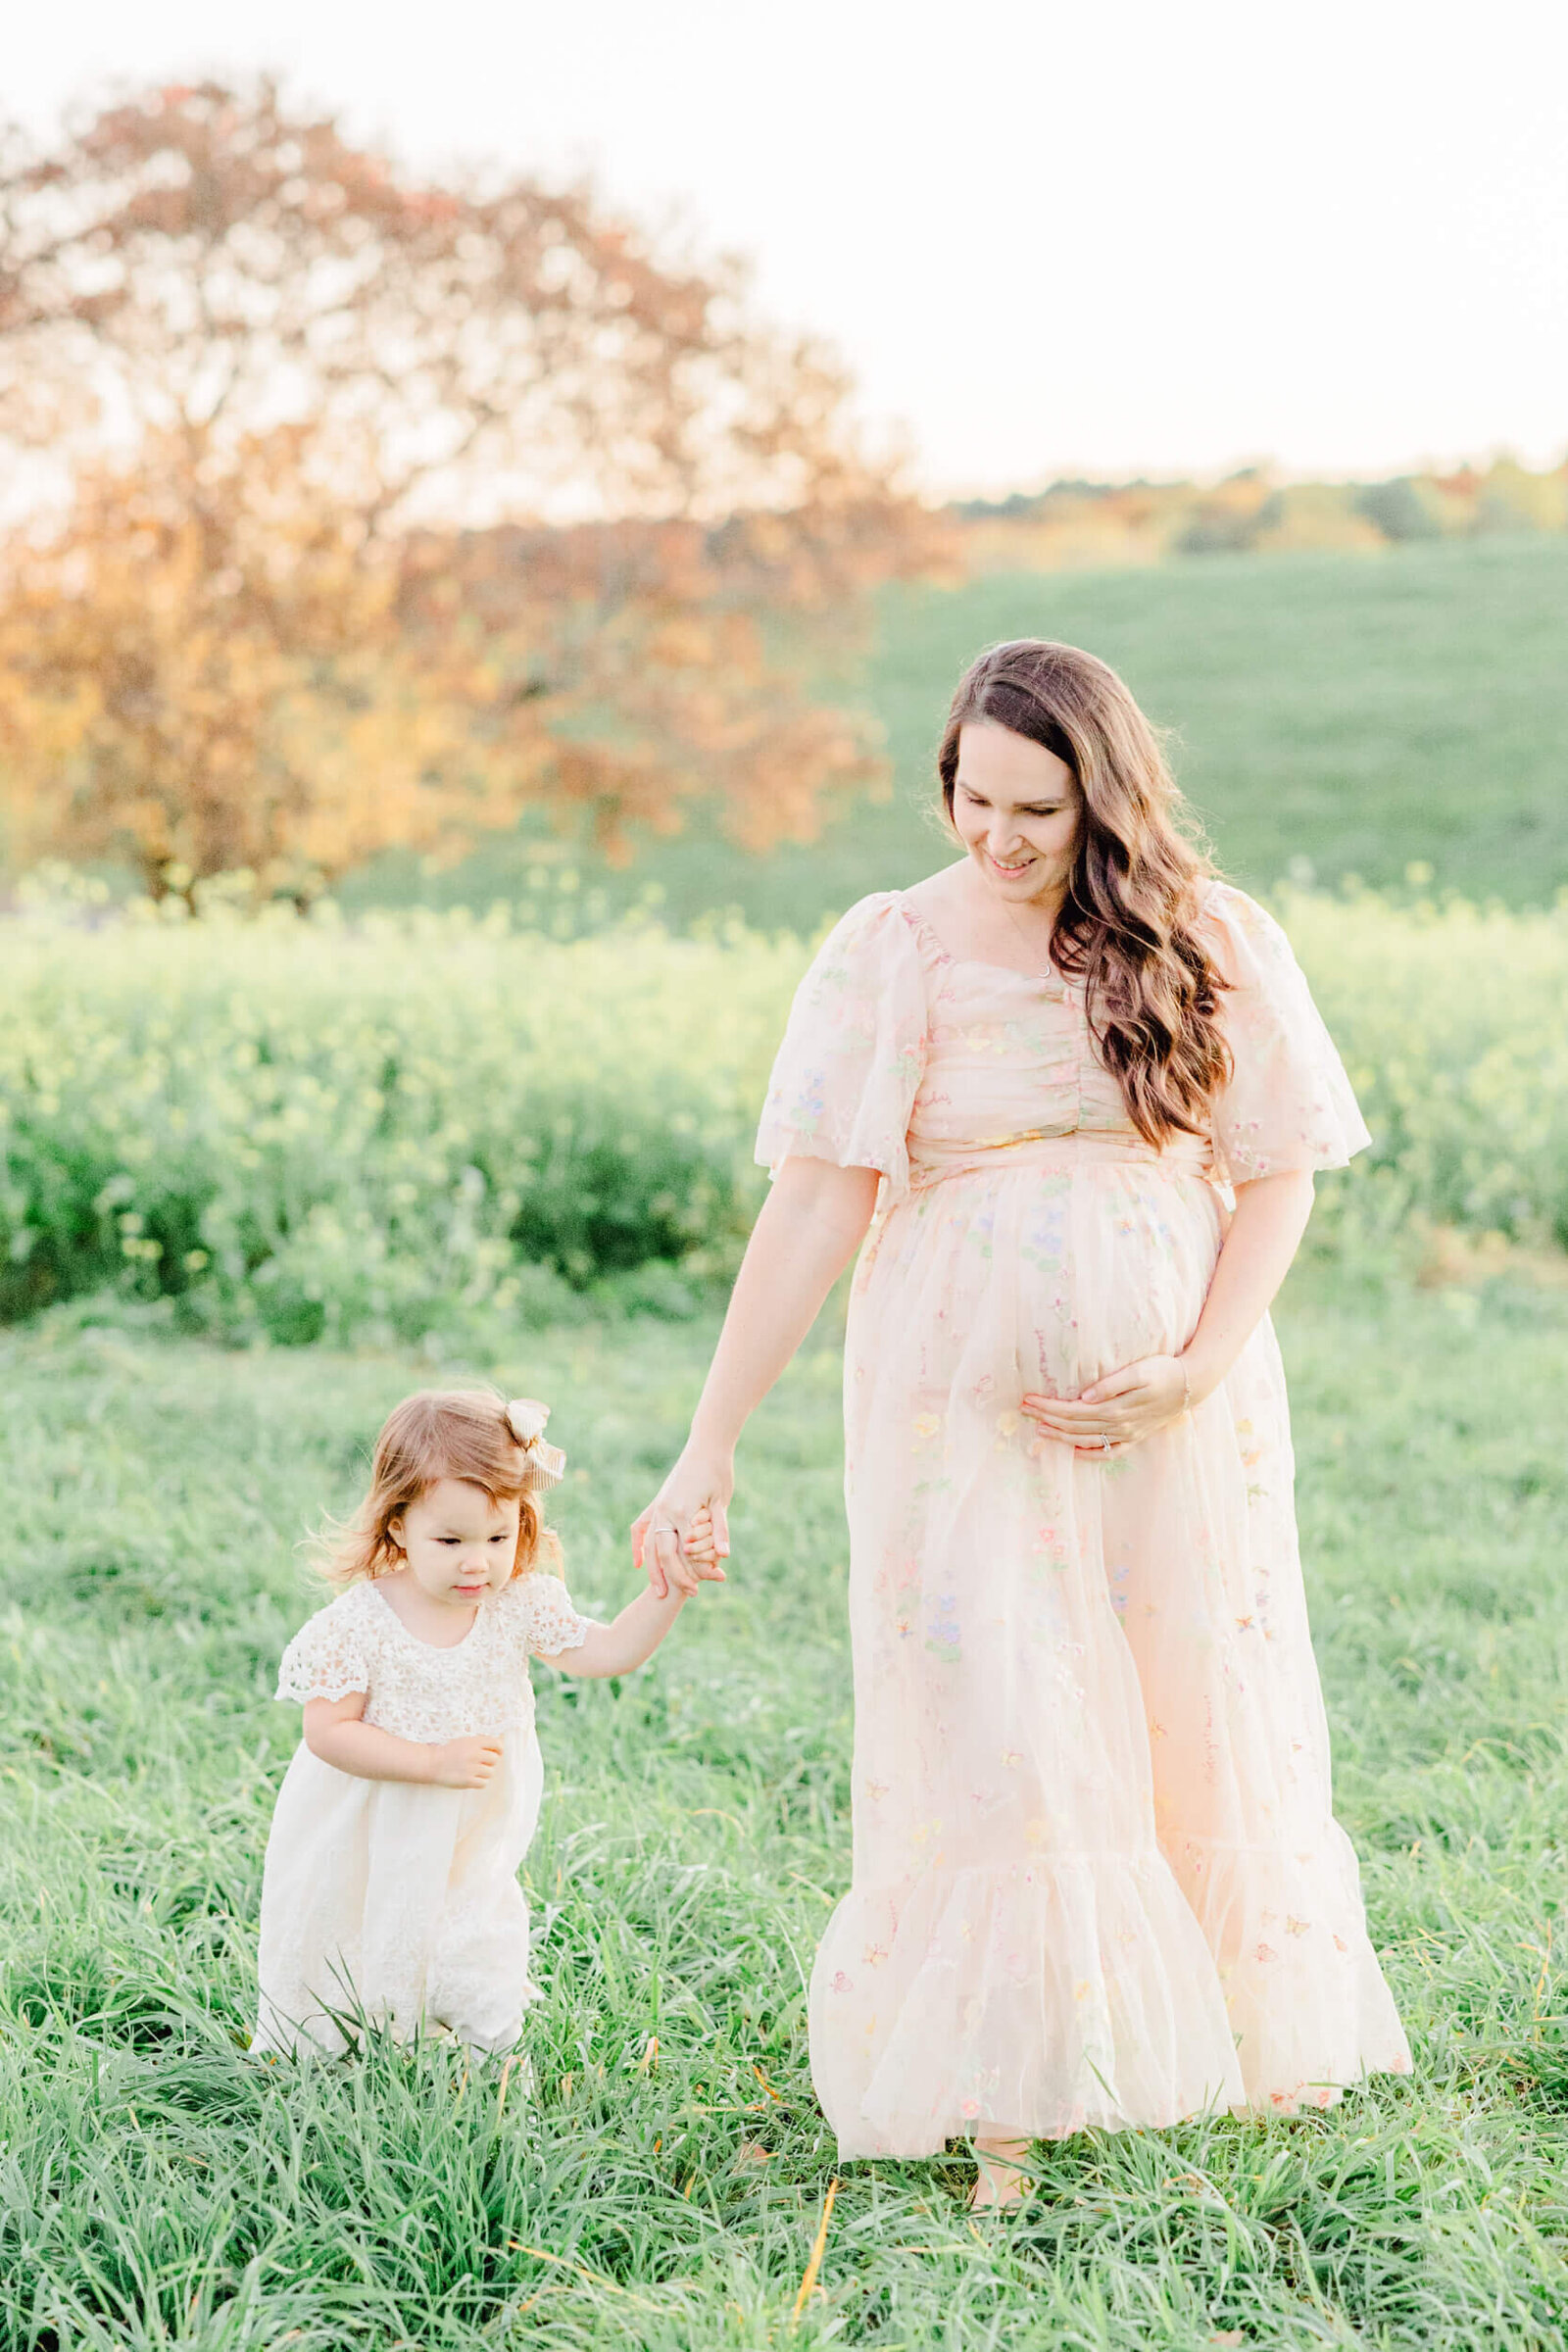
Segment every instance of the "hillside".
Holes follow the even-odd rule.
[[[1545,536],[1412,544],[1363,558],[1316,553],[1200,557],[1150,568],[988,576],[953,590],[907,589],[885,593],[862,690],[886,729],[897,780],[890,801],[850,807],[817,843],[757,860],[712,838],[653,845],[624,875],[580,868],[616,905],[658,882],[678,920],[732,904],[758,923],[808,928],[866,889],[908,883],[948,854],[930,819],[931,754],[954,679],[974,650],[1001,637],[1035,633],[1083,643],[1120,668],[1156,720],[1176,731],[1175,764],[1228,873],[1261,887],[1307,863],[1322,883],[1350,874],[1396,889],[1417,860],[1432,866],[1435,887],[1539,905],[1568,883],[1568,800],[1562,762],[1568,732],[1568,540]],[[386,859],[343,890],[346,903],[482,903],[525,889],[540,847],[511,836],[443,875],[422,875],[411,860]]]

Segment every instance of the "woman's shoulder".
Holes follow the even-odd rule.
[[[817,947],[801,986],[800,1004],[818,1014],[838,1018],[838,1008],[858,1018],[891,1002],[915,1005],[922,999],[924,962],[920,923],[903,891],[880,891],[860,899],[836,921]]]
[[[886,890],[870,893],[855,903],[836,921],[826,935],[817,958],[830,952],[862,955],[900,946],[914,928],[909,891]]]
[[[1235,922],[1242,925],[1256,924],[1274,927],[1274,920],[1260,903],[1236,884],[1219,875],[1208,875],[1200,880],[1198,887],[1200,905],[1203,914],[1215,920]]]
[[[1235,884],[1211,876],[1200,885],[1200,919],[1207,947],[1214,953],[1225,977],[1244,985],[1255,979],[1257,964],[1294,963],[1294,954],[1281,923],[1265,906]]]
[[[952,868],[946,868],[908,887],[871,892],[854,904],[831,928],[818,949],[812,967],[819,975],[831,973],[866,974],[878,981],[901,972],[912,976],[943,956],[940,941],[943,914],[950,903]]]
[[[901,891],[887,894],[897,902],[898,915],[923,948],[946,953],[940,944],[961,918],[961,887],[967,861],[960,860],[940,869]]]

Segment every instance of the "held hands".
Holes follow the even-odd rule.
[[[1111,1458],[1178,1420],[1198,1396],[1189,1394],[1188,1376],[1180,1358],[1156,1354],[1140,1360],[1094,1382],[1076,1401],[1029,1393],[1021,1398],[1021,1409],[1045,1437],[1070,1446],[1094,1458]]]
[[[686,1540],[687,1558],[699,1564],[711,1581],[725,1581],[724,1571],[718,1566],[719,1556],[718,1540],[715,1534],[713,1509],[706,1503],[697,1515]],[[724,1546],[727,1553],[727,1534]]]
[[[689,1463],[683,1455],[653,1501],[631,1525],[634,1564],[646,1570],[653,1594],[662,1599],[673,1591],[687,1597],[694,1595],[701,1581],[727,1581],[721,1562],[729,1555],[726,1505],[733,1492],[733,1467],[728,1459]]]
[[[434,1786],[460,1789],[477,1789],[486,1787],[500,1766],[503,1753],[503,1741],[500,1738],[485,1736],[459,1738],[433,1746],[430,1780]]]

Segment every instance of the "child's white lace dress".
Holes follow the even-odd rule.
[[[423,2021],[483,2051],[507,2048],[518,2037],[524,2007],[538,1994],[529,1978],[529,1915],[516,1874],[537,1822],[543,1781],[527,1657],[580,1645],[588,1630],[559,1578],[531,1571],[483,1601],[468,1635],[452,1647],[435,1647],[410,1633],[374,1582],[357,1584],[311,1619],[283,1652],[277,1697],[294,1703],[367,1690],[366,1721],[420,1743],[490,1734],[504,1739],[503,1764],[484,1789],[466,1790],[353,1777],[298,1746],[279,1794],[267,1852],[260,1932],[260,2000],[253,2051],[343,2050],[363,2019],[385,2025],[402,2037]]]

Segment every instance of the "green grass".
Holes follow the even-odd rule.
[[[1323,884],[1352,873],[1379,887],[1402,888],[1410,863],[1430,863],[1437,886],[1519,906],[1546,904],[1568,881],[1568,807],[1563,747],[1568,737],[1568,540],[1542,536],[1408,545],[1372,558],[1304,554],[1196,559],[1148,569],[991,577],[949,592],[899,590],[885,596],[860,696],[884,726],[897,776],[892,802],[848,808],[816,844],[752,859],[705,832],[647,848],[627,875],[582,867],[613,906],[655,882],[678,921],[732,903],[755,924],[809,930],[870,889],[909,884],[952,854],[930,818],[934,752],[951,691],[965,664],[986,643],[1019,634],[1063,638],[1090,648],[1120,669],[1154,720],[1177,731],[1175,765],[1228,873],[1249,888],[1268,888],[1303,859]],[[417,898],[481,905],[522,889],[535,850],[506,839],[442,876],[423,876],[410,860],[388,859],[345,887],[348,905]]]
[[[1556,2348],[1568,2318],[1563,2131],[1568,2052],[1551,1940],[1563,1898],[1565,1643],[1556,1589],[1568,1509],[1557,1402],[1568,1375],[1568,1298],[1547,1292],[1352,1292],[1298,1282],[1281,1319],[1296,1399],[1304,1549],[1337,1749],[1339,1806],[1362,1852],[1372,1924],[1412,2034],[1417,2072],[1308,2120],[1067,2142],[1049,2156],[1040,2200],[1013,2226],[969,2226],[958,2162],[851,2167],[832,2216],[818,2296],[789,2322],[835,2161],[807,2075],[803,1990],[816,1933],[847,1874],[849,1702],[836,1348],[824,1330],[745,1443],[731,1587],[705,1595],[650,1668],[618,1687],[540,1682],[548,1800],[527,1873],[546,1936],[531,2042],[537,2089],[431,2047],[332,2068],[256,2068],[243,2056],[266,1825],[298,1718],[269,1698],[278,1648],[314,1601],[291,1546],[305,1523],[353,1496],[362,1452],[390,1402],[432,1371],[428,1357],[262,1350],[230,1355],[64,1309],[0,1345],[8,1407],[0,1435],[13,1500],[0,1561],[0,2349],[564,2348],[625,2342],[674,2352],[777,2344],[1117,2352],[1204,2345]],[[484,1371],[550,1397],[574,1465],[558,1509],[577,1594],[609,1607],[632,1588],[622,1530],[678,1443],[710,1332],[647,1325],[547,1330]]]

